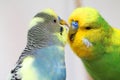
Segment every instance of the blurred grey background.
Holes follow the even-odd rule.
[[[120,28],[120,0],[81,0],[0,0],[0,80],[7,80],[9,74],[11,69],[13,68],[19,56],[23,50],[26,44],[26,40],[28,27],[30,21],[35,14],[40,11],[46,8],[51,8],[55,10],[58,15],[59,15],[67,21],[68,17],[72,11],[77,7],[75,6],[89,6],[98,9],[102,16],[106,19],[108,23],[115,27]],[[89,80],[91,79],[84,68],[84,67],[80,59],[75,55],[73,53],[67,44],[66,49],[66,56],[67,74],[67,80]],[[77,3],[75,1],[81,2],[76,4]]]

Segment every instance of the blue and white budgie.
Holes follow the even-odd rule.
[[[11,76],[10,80],[66,80],[66,73],[64,48],[66,41],[67,37],[66,22],[59,17],[57,15],[52,9],[46,9],[35,15],[31,22],[31,27],[28,32],[28,38],[27,45],[24,50],[20,57],[19,58],[16,64],[16,66],[11,72]]]

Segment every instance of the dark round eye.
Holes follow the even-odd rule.
[[[54,19],[54,21],[53,19],[54,23],[58,22]]]
[[[78,22],[77,19],[75,22],[79,23]]]
[[[85,27],[86,30],[90,30],[92,28],[90,27]]]

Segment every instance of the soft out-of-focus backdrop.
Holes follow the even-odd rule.
[[[7,80],[7,77],[10,71],[14,66],[19,56],[24,48],[26,44],[26,40],[28,27],[30,21],[35,14],[40,11],[46,8],[51,8],[55,10],[60,16],[66,20],[68,19],[68,17],[73,10],[76,6],[75,4],[75,0],[53,0],[55,1],[47,0],[0,0],[0,80]],[[95,8],[98,9],[105,19],[112,25],[118,28],[120,28],[120,6],[120,0],[82,0],[80,5],[83,6],[90,6]],[[72,51],[70,49],[68,45],[66,47],[66,56],[67,74],[67,80],[89,80],[90,78],[85,70],[83,65],[79,58],[74,55]],[[78,3],[77,5],[79,5]]]

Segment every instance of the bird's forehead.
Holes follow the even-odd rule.
[[[55,17],[56,18],[57,18],[57,14],[53,11],[55,10],[50,9],[46,9],[42,11],[42,12],[50,15]]]
[[[82,22],[87,23],[91,23],[96,21],[99,16],[98,12],[94,9],[88,8],[79,8],[75,9],[71,15],[70,14],[69,20],[73,20],[77,21],[78,19],[78,21],[84,23]]]

